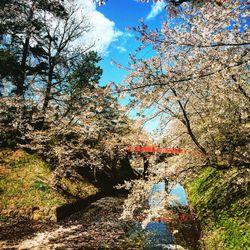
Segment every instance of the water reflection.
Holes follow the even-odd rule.
[[[148,232],[148,236],[149,238],[147,242],[144,247],[144,250],[148,250],[153,249],[159,250],[164,249],[163,246],[165,246],[169,244],[173,244],[174,242],[173,236],[171,234],[166,224],[157,222],[149,222],[146,227],[146,231]]]
[[[148,201],[150,208],[161,207],[165,206],[164,205],[164,197],[165,185],[165,181],[162,181],[156,184],[152,184],[154,185],[151,187],[151,194]]]
[[[169,195],[172,196],[178,197],[177,198],[177,203],[175,202],[172,203],[172,205],[181,205],[188,206],[188,202],[185,190],[184,190],[183,186],[181,186],[178,182],[170,191]]]
[[[199,240],[197,229],[195,223],[192,221],[181,222],[179,221],[174,221],[167,224],[163,222],[154,222],[152,221],[147,224],[146,229],[148,235],[148,239],[143,249],[146,250],[156,250],[169,249],[167,250],[176,249],[199,249],[198,244],[198,238]],[[163,207],[164,205],[164,191],[168,188],[164,180],[151,187],[151,194],[148,201],[150,208]],[[171,203],[173,209],[180,207],[188,207],[188,202],[185,190],[178,182],[169,192],[170,196],[175,196],[176,201]],[[171,232],[175,229],[179,230],[175,230],[177,234],[173,236]],[[181,247],[182,244],[185,248]]]

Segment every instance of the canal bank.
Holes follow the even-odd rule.
[[[245,250],[250,249],[250,226],[249,221],[250,217],[249,210],[250,205],[249,186],[249,171],[245,168],[232,168],[225,170],[217,170],[213,168],[206,168],[193,180],[186,183],[185,185],[190,205],[198,220],[201,226],[201,239],[202,249],[215,250],[225,250],[229,249],[240,250]]]

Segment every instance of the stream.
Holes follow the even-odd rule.
[[[123,195],[109,196],[100,198],[81,210],[64,219],[58,223],[54,223],[33,221],[18,221],[10,222],[4,225],[0,224],[0,249],[38,249],[90,249],[125,249],[129,250],[142,249],[146,250],[177,249],[175,250],[187,249],[194,250],[199,248],[198,242],[199,234],[195,221],[191,220],[186,220],[154,221],[149,222],[144,231],[140,226],[141,222],[138,221],[126,222],[119,220],[122,210],[122,206],[126,197]],[[177,209],[179,204],[183,205],[186,209],[188,204],[184,189],[178,184],[170,191],[171,195],[178,195],[178,204],[172,204],[173,209]],[[157,192],[161,192],[165,187],[165,183],[157,183],[152,188],[152,193]],[[161,204],[161,200],[153,198],[149,200],[149,205]],[[138,230],[134,230],[134,225],[137,225]]]
[[[184,188],[178,183],[170,190],[170,196],[175,196],[175,201],[171,202],[171,206],[174,211],[180,208],[186,213],[180,215],[180,211],[178,214],[177,220],[170,220],[166,221],[162,218],[159,219],[159,221],[152,221],[147,224],[146,229],[149,236],[147,241],[143,249],[146,250],[159,250],[164,249],[168,250],[177,249],[175,250],[188,249],[193,250],[200,249],[199,242],[199,231],[198,226],[195,222],[191,214],[188,206],[188,202]],[[165,190],[165,182],[163,181],[153,185],[151,189],[151,195],[149,199],[149,204],[150,208],[159,207],[164,207],[164,198],[162,194]],[[158,195],[155,196],[156,192]]]

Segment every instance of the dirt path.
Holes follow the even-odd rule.
[[[128,226],[118,220],[122,210],[122,206],[124,198],[105,197],[92,204],[85,209],[71,216],[67,219],[58,224],[51,224],[24,222],[6,226],[0,226],[1,233],[0,240],[0,248],[3,249],[138,249],[140,248],[136,241],[125,236],[129,229]]]

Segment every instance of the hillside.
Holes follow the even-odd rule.
[[[250,200],[248,189],[249,177],[247,170],[243,168],[241,169],[233,168],[226,171],[218,171],[212,168],[207,168],[195,179],[186,185],[189,196],[189,200],[193,207],[196,215],[201,224],[202,234],[203,249],[210,249],[225,250],[230,249],[241,250],[250,248],[249,240],[250,236],[249,212]]]
[[[49,220],[56,221],[56,208],[72,202],[76,200],[73,196],[82,193],[81,198],[83,198],[96,193],[97,189],[91,184],[83,181],[80,186],[75,182],[65,179],[65,185],[72,197],[65,196],[55,190],[52,185],[53,179],[53,172],[47,164],[39,157],[35,154],[31,154],[27,153],[22,150],[15,150],[5,149],[0,152],[0,207],[1,221],[5,221],[9,218],[22,217],[37,220]]]

